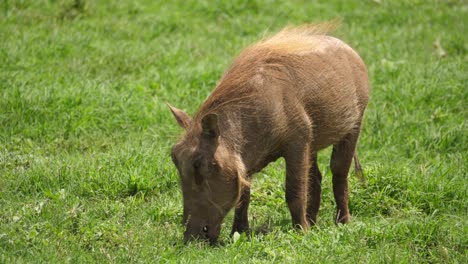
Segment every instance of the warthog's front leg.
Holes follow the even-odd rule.
[[[235,233],[236,232],[240,233],[249,231],[248,214],[248,209],[250,201],[250,188],[248,187],[244,187],[244,188],[241,195],[238,206],[236,207],[235,212],[234,220],[232,228],[231,235]]]
[[[307,188],[308,175],[309,171],[309,144],[304,144],[302,140],[298,144],[290,146],[285,156],[286,164],[286,200],[291,214],[293,226],[301,228],[305,230],[308,229],[308,223],[306,219]]]

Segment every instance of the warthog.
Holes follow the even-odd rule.
[[[332,22],[285,29],[273,36],[250,46],[241,53],[219,82],[216,88],[200,108],[193,119],[183,111],[169,105],[171,111],[180,126],[186,131],[178,143],[173,146],[171,155],[179,173],[183,196],[183,222],[186,228],[184,235],[185,240],[200,238],[215,242],[219,235],[223,218],[235,206],[235,214],[232,232],[243,232],[249,230],[248,211],[250,199],[250,183],[252,175],[261,170],[271,162],[283,156],[286,164],[286,201],[290,211],[293,226],[305,229],[316,223],[320,204],[322,176],[317,165],[317,152],[333,144],[330,166],[333,176],[333,190],[337,208],[335,223],[347,223],[350,219],[348,204],[348,172],[354,155],[357,170],[359,166],[355,152],[364,112],[368,101],[369,87],[366,66],[356,52],[341,40],[327,35],[334,26]]]

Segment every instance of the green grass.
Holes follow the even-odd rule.
[[[468,154],[467,25],[468,5],[463,1],[241,1],[148,1],[15,1],[3,0],[0,7],[0,262],[162,262],[253,263],[257,262],[328,263],[405,263],[426,262],[468,263]],[[226,219],[221,236],[224,246],[210,247],[202,243],[182,244],[182,203],[176,170],[169,157],[169,149],[181,133],[166,106],[166,101],[191,113],[203,102],[234,57],[248,44],[287,25],[342,18],[344,22],[335,35],[350,43],[363,57],[369,68],[372,92],[359,147],[360,158],[368,180],[367,187],[360,184],[352,172],[350,209],[354,219],[348,226],[333,225],[334,206],[328,165],[329,149],[320,155],[320,167],[324,175],[324,191],[318,227],[304,234],[293,230],[284,197],[284,163],[280,160],[255,176],[250,214],[251,226],[271,230],[266,234],[258,234],[249,239],[243,235],[236,242],[228,235],[233,217],[231,213]],[[441,49],[433,45],[439,38]]]

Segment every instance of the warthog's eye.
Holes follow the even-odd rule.
[[[198,159],[194,161],[193,165],[195,169],[199,169],[201,165],[201,160]]]
[[[208,226],[204,226],[202,229],[203,232],[208,233]]]
[[[195,153],[193,157],[193,167],[196,171],[201,167],[202,163],[202,157],[201,153]]]
[[[202,183],[203,179],[201,174],[200,173],[201,161],[201,157],[196,157],[193,162],[194,173],[195,179],[196,184],[200,185]]]

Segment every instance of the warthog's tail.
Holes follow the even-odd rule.
[[[355,172],[360,182],[364,184],[366,183],[366,180],[362,170],[362,168],[357,155],[357,152],[355,151],[353,156],[354,162]]]

